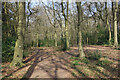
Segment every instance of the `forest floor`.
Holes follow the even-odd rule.
[[[81,61],[77,58],[75,58],[75,56],[77,53],[77,47],[71,47],[71,49],[67,51],[61,51],[55,48],[49,47],[31,48],[30,51],[32,54],[25,58],[24,61],[24,66],[20,68],[17,67],[11,68],[8,67],[9,63],[3,63],[2,66],[2,78],[117,78],[118,76],[118,71],[120,67],[118,69],[118,64],[120,61],[120,50],[115,49],[111,47],[97,46],[91,45],[89,46],[85,46],[84,48],[85,54],[87,57],[88,61]],[[94,52],[97,51],[101,52],[101,53],[103,57],[98,60],[93,60],[88,58],[90,53]],[[100,63],[99,64],[99,65],[96,64]]]

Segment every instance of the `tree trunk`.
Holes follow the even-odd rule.
[[[89,38],[87,36],[87,46],[89,42]]]
[[[81,28],[82,16],[82,11],[81,2],[76,2],[77,6],[78,16],[78,50],[80,55],[79,56],[80,58],[84,58],[85,56],[84,51],[83,53],[82,41],[82,37]]]
[[[68,10],[69,4],[69,0],[67,2],[67,13],[66,11],[67,15],[66,17],[64,10],[63,2],[63,0],[61,4],[62,8],[62,12],[65,20],[65,41],[64,50],[65,50],[69,49],[69,45],[68,34]]]
[[[55,41],[55,47],[57,47],[57,35],[56,30],[54,35]]]
[[[68,12],[69,0],[67,2],[67,17],[65,21],[65,31],[66,43],[65,41],[66,45],[66,50],[69,49],[69,44],[68,31]]]
[[[37,32],[37,47],[39,47],[39,36]]]
[[[16,12],[16,16],[15,17],[16,21],[14,25],[15,34],[16,32],[17,34],[17,30],[18,22],[19,21],[18,18],[19,18],[18,13],[18,2],[16,2],[16,9],[17,7]]]
[[[118,5],[118,0],[116,0],[115,4],[114,13],[114,47],[117,47],[118,45],[117,30],[117,17]]]
[[[25,2],[23,2],[24,8],[23,7],[24,12],[23,17],[24,17],[23,22],[24,27],[23,30],[23,40],[25,37],[25,35],[27,31],[25,30],[27,30],[26,23],[26,19],[25,6]]]
[[[55,18],[56,14],[55,13],[54,2],[52,0],[53,6],[53,10],[54,20],[54,24],[53,24],[55,32],[54,35],[54,44],[56,48],[57,45],[57,37],[56,24],[56,16]]]
[[[109,45],[113,44],[111,42],[111,32],[110,25],[108,19],[108,13],[107,2],[105,2],[106,15],[106,27],[108,28],[109,36]]]
[[[23,22],[25,18],[24,19],[25,10],[25,6],[24,2],[19,2],[19,20],[18,24],[19,24],[17,28],[17,40],[15,46],[14,55],[12,63],[11,62],[10,66],[22,66],[23,62],[22,64],[23,56],[23,29],[25,26],[24,22]]]

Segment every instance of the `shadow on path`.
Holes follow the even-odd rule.
[[[45,54],[42,52],[41,53],[39,49],[37,53],[36,55],[37,55],[33,63],[29,68],[25,75],[24,75],[22,79],[29,78],[30,78],[30,77],[32,74],[35,68],[39,62],[43,61],[43,60],[48,58],[49,56],[45,58],[43,58],[41,57]]]

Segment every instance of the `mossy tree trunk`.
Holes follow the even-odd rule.
[[[25,13],[25,3],[23,2],[19,2],[19,9],[18,14],[19,12],[19,18],[17,30],[17,40],[15,44],[14,55],[13,60],[10,65],[11,66],[22,66],[23,62],[22,64],[23,56],[23,28],[25,28],[25,22],[24,24],[25,19],[24,21],[25,17],[24,19],[25,15],[24,17]]]
[[[78,14],[78,46],[79,56],[80,58],[84,58],[85,56],[83,49],[82,42],[82,32],[81,31],[82,27],[81,29],[82,19],[82,11],[81,2],[76,2]]]
[[[27,45],[25,42],[25,38],[26,40],[25,36],[27,35],[27,31],[26,18],[26,11],[25,13],[26,4],[27,3],[23,2],[24,6],[24,14],[23,25],[24,25],[23,28],[23,44],[26,45]],[[25,46],[22,48],[25,49]]]
[[[62,12],[65,20],[65,43],[64,50],[65,50],[69,49],[69,44],[68,31],[68,12],[69,8],[68,10],[69,6],[69,0],[67,0],[67,11],[66,9],[67,13],[66,11],[67,15],[65,15],[63,3],[63,0],[61,4],[62,8]]]
[[[69,0],[67,0],[67,17],[65,21],[65,32],[66,42],[65,40],[66,44],[66,49],[69,49],[69,43],[68,30],[68,16],[69,4]]]
[[[39,36],[37,31],[37,47],[39,47]]]
[[[54,35],[55,41],[55,46],[57,46],[57,34],[56,30]]]
[[[56,24],[56,19],[55,15],[56,17],[55,10],[54,2],[52,0],[53,7],[53,11],[54,23],[53,24],[55,32],[54,33],[54,45],[56,48],[57,44],[57,37]]]
[[[117,17],[118,5],[118,0],[116,0],[114,10],[114,47],[117,47],[118,46],[118,42],[117,31],[117,25],[118,27],[117,22]]]
[[[16,2],[16,14],[15,19],[16,21],[14,25],[14,29],[16,34],[17,34],[17,30],[18,22],[19,21],[18,18],[19,18],[18,13],[18,2]]]
[[[87,46],[89,42],[89,38],[87,36]]]
[[[107,2],[105,2],[106,15],[106,27],[108,28],[109,36],[109,45],[112,45],[111,40],[111,32],[110,25],[108,19],[109,21],[108,17],[108,13]]]

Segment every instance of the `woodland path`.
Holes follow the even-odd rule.
[[[84,74],[84,77],[88,77],[86,76],[85,75],[85,74],[81,72],[81,74],[76,70],[75,69],[70,67],[71,63],[70,59],[69,58],[75,55],[72,55],[78,52],[77,51],[77,47],[72,47],[70,51],[63,52],[59,51],[56,51],[52,48],[44,48],[38,49],[38,53],[37,51],[38,56],[36,57],[35,61],[31,66],[26,74],[26,77],[35,78],[75,78],[75,75],[74,77],[73,74],[74,71],[77,75],[76,77],[83,77]],[[118,58],[118,56],[120,53],[119,54],[120,51],[118,50],[113,49],[113,48],[101,46],[88,46],[84,47],[85,52],[86,50],[89,51],[94,51],[98,50],[99,51],[105,56],[109,57],[110,59],[119,61]]]
[[[101,67],[101,69],[103,69],[105,73],[105,74],[102,73],[98,70],[97,69],[95,64],[95,67],[92,61],[90,64],[79,63],[81,64],[77,66],[79,67],[73,65],[72,60],[70,58],[75,56],[77,53],[77,47],[71,47],[71,50],[67,51],[60,51],[55,49],[51,47],[45,47],[35,48],[31,48],[31,55],[25,59],[24,60],[25,66],[22,67],[15,70],[9,75],[8,76],[12,78],[17,78],[15,77],[22,78],[76,78],[83,77],[81,78],[91,77],[95,78],[96,77],[105,77],[116,76],[117,72],[118,72],[117,67],[118,62],[120,62],[120,57],[119,59],[120,51],[120,50],[113,49],[112,47],[96,46],[91,46],[93,45],[89,46],[84,46],[84,49],[87,56],[88,54],[86,53],[95,51],[97,50],[101,52],[103,56],[106,56],[115,63],[114,64],[115,67],[111,68],[110,66],[110,68],[106,67],[108,68]],[[14,70],[9,70],[9,72],[12,71]],[[89,69],[86,71],[84,70]],[[100,66],[96,66],[98,67],[100,67]],[[111,76],[108,76],[109,74]],[[6,70],[5,68],[4,70]],[[98,72],[98,76],[97,74]],[[106,75],[107,73],[108,75]],[[79,69],[80,68],[82,69]]]
[[[25,76],[25,77],[29,78],[27,77],[32,78],[74,78],[71,73],[72,73],[70,69],[70,67],[66,66],[68,58],[71,56],[67,55],[64,56],[64,53],[60,53],[59,55],[59,52],[54,52],[52,48],[47,49],[49,48],[43,50],[39,49],[38,50],[37,54],[38,54],[35,59],[35,60],[28,70]]]

